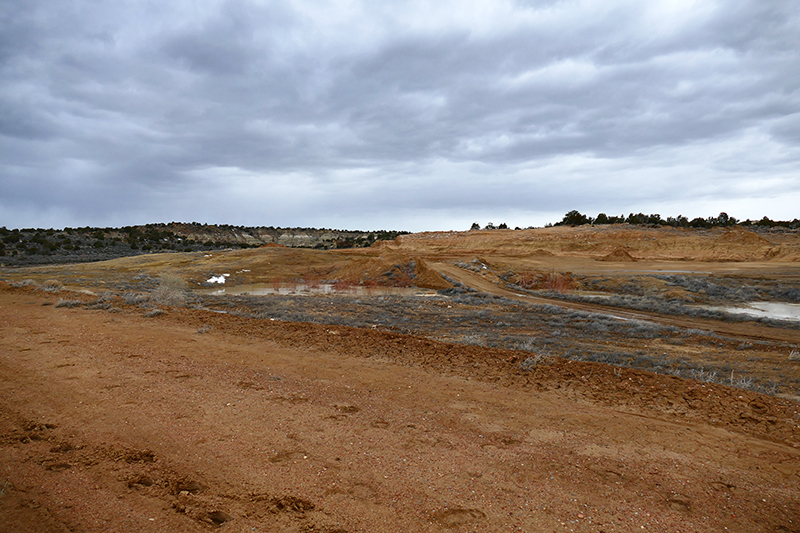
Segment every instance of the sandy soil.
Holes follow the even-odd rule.
[[[59,296],[0,285],[0,531],[30,532],[177,531],[399,532],[474,531],[697,531],[800,532],[800,415],[797,403],[746,391],[602,365],[559,360],[522,372],[517,361],[524,353],[456,345],[380,331],[252,320],[202,311],[168,308],[164,315],[146,319],[136,307],[115,312],[53,306]]]

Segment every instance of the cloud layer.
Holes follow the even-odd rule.
[[[464,229],[474,220],[525,226],[557,220],[568,210],[617,213],[644,211],[707,217],[723,210],[741,218],[795,218],[800,198],[800,16],[788,1],[487,1],[431,2],[291,1],[125,2],[12,0],[0,8],[0,226],[115,225],[175,220],[260,225],[410,229]]]

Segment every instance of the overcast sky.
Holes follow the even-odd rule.
[[[723,211],[740,218],[800,218],[800,8],[790,0],[591,0],[579,1],[489,0],[428,1],[4,0],[0,6],[0,227],[112,226],[173,221],[259,225],[411,230],[468,229],[472,222],[528,226],[556,222],[572,208],[590,215],[638,212],[707,217]]]

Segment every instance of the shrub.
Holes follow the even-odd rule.
[[[538,345],[533,339],[527,339],[522,341],[518,341],[514,343],[514,348],[518,350],[524,351],[533,352],[538,349]]]
[[[486,347],[486,342],[485,338],[479,335],[473,334],[466,334],[461,336],[458,342],[461,344],[476,346]]]
[[[146,294],[136,293],[126,293],[121,296],[123,300],[126,304],[133,305],[139,305],[150,300],[150,296]]]
[[[562,225],[566,225],[575,226],[580,225],[587,224],[591,221],[587,216],[582,214],[576,210],[572,210],[565,214],[562,220],[558,223],[556,223],[557,226]]]
[[[153,300],[163,305],[170,305],[178,306],[186,304],[186,290],[188,285],[184,279],[174,274],[165,274],[159,277],[159,285],[153,293]]]
[[[159,281],[160,285],[165,286],[176,289],[182,290],[186,290],[188,287],[188,283],[181,277],[175,274],[163,274],[159,276]]]
[[[756,389],[756,387],[753,378],[744,376],[740,376],[736,377],[732,370],[730,380],[730,386],[737,388],[744,389],[752,390]]]
[[[80,307],[83,303],[82,301],[73,299],[65,299],[61,298],[56,304],[55,307],[59,308],[64,307],[69,308]]]
[[[709,382],[715,382],[717,378],[717,372],[711,371],[706,371],[702,369],[692,369],[687,372],[689,377],[698,381]]]
[[[574,287],[574,283],[569,275],[553,272],[548,274],[545,281],[545,288],[549,291],[563,293],[573,289]]]
[[[63,288],[63,284],[56,280],[51,279],[44,282],[40,289],[46,292],[60,292]]]
[[[527,358],[521,362],[519,366],[520,370],[526,372],[530,371],[541,363],[547,362],[548,356],[538,353]]]

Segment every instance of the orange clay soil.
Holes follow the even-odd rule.
[[[133,307],[116,312],[54,306],[59,296],[0,284],[0,532],[183,532],[219,530],[234,532],[308,532],[695,531],[800,532],[800,420],[797,403],[745,391],[601,365],[559,360],[522,372],[518,362],[525,353],[445,344],[426,339],[372,330],[252,320],[208,312],[173,308],[152,319]]]

